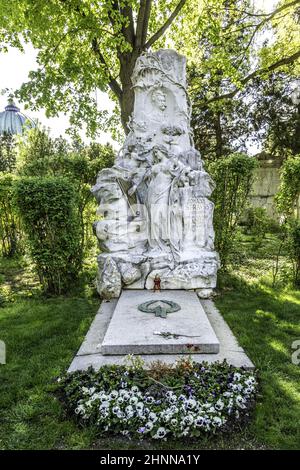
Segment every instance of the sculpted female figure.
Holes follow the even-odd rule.
[[[170,214],[169,199],[171,186],[174,179],[182,170],[182,166],[178,160],[168,153],[167,149],[163,146],[156,146],[153,150],[153,163],[150,180],[148,186],[147,202],[146,203],[148,211],[149,221],[149,239],[148,239],[150,251],[148,253],[149,257],[164,255],[168,256],[172,255],[170,243]]]

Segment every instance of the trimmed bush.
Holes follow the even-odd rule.
[[[277,204],[278,209],[280,213],[287,217],[292,217],[299,216],[300,214],[296,214],[297,207],[297,203],[299,199],[300,195],[300,155],[296,155],[298,156],[291,157],[284,161],[280,171],[280,187],[275,199]]]
[[[228,263],[229,256],[233,246],[238,224],[245,209],[249,193],[251,189],[253,181],[253,173],[257,163],[255,159],[241,153],[236,153],[222,158],[215,161],[209,165],[209,171],[216,185],[212,198],[215,205],[214,217],[215,239],[216,250],[219,252],[222,268],[225,269]]]
[[[13,200],[13,186],[16,178],[13,174],[5,173],[0,176],[0,245],[1,243],[0,250],[2,256],[8,257],[12,257],[21,251],[20,241],[21,233],[20,223]]]
[[[80,222],[77,209],[77,198],[74,188],[67,179],[59,177],[47,177],[43,178],[31,177],[25,177],[17,180],[14,191],[16,204],[22,220],[29,244],[29,248],[41,282],[46,292],[52,294],[60,294],[69,290],[77,280],[82,266],[82,251],[80,241]]]

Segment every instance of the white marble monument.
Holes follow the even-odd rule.
[[[206,296],[215,286],[219,263],[217,254],[214,250],[213,203],[208,199],[213,189],[213,182],[204,169],[199,152],[194,147],[190,123],[191,108],[186,89],[186,59],[172,50],[161,50],[154,53],[146,53],[137,60],[132,78],[135,94],[134,111],[129,124],[130,130],[112,168],[103,170],[98,175],[96,185],[91,189],[99,204],[98,212],[99,220],[94,226],[102,252],[99,256],[98,293],[106,299],[119,297],[122,289],[152,289],[154,276],[159,274],[162,289],[195,289],[200,296]]]

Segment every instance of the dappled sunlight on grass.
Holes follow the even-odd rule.
[[[55,397],[50,393],[52,380],[65,371],[83,339],[99,305],[99,301],[86,298],[81,299],[63,298],[42,298],[22,299],[9,304],[4,308],[0,309],[0,322],[1,338],[6,342],[7,350],[7,364],[1,367],[0,419],[4,423],[1,427],[0,448],[16,449],[21,448],[52,448],[56,446],[62,435],[66,435],[66,446],[68,446],[69,432],[75,436],[84,435],[79,439],[83,442],[87,433],[79,430],[74,424],[67,421],[63,418],[61,407]]]
[[[226,280],[235,287],[230,290],[223,290],[222,295],[218,296],[216,300],[217,305],[232,329],[237,336],[240,344],[246,351],[258,369],[261,377],[261,393],[257,408],[254,422],[250,428],[254,435],[267,445],[272,447],[298,449],[300,445],[299,425],[300,419],[300,397],[299,393],[300,375],[300,367],[292,364],[292,342],[300,338],[300,292],[286,288],[282,289],[273,289],[261,282],[259,277],[249,283],[235,277],[231,280]]]
[[[287,347],[284,346],[283,343],[277,340],[270,340],[269,343],[270,347],[274,349],[274,351],[279,352],[277,353],[282,353],[287,359],[290,358],[290,355],[288,350]]]
[[[93,271],[87,275],[88,284],[79,291],[64,297],[46,298],[33,286],[36,281],[26,283],[32,274],[20,261],[14,261],[10,272],[9,263],[6,259],[0,266],[0,283],[7,276],[11,296],[0,310],[0,325],[1,337],[7,344],[7,364],[0,367],[0,449],[45,449],[49,448],[68,449],[94,448],[101,449],[126,449],[149,448],[148,442],[130,442],[126,439],[98,439],[93,429],[79,429],[70,418],[65,416],[61,405],[52,392],[54,379],[65,371],[79,347],[99,306],[99,299],[91,296]],[[300,366],[292,364],[292,342],[300,339],[300,293],[285,285],[273,290],[270,280],[270,263],[265,264],[263,259],[251,261],[250,268],[243,266],[244,274],[236,270],[234,275],[230,274],[220,278],[221,289],[215,301],[222,314],[259,371],[260,389],[256,411],[252,423],[234,435],[208,436],[196,442],[171,441],[151,444],[151,449],[254,448],[265,448],[300,449]],[[22,288],[19,292],[15,279],[23,278]]]

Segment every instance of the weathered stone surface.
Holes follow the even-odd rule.
[[[120,296],[121,290],[121,275],[119,271],[116,263],[112,257],[107,257],[104,262],[99,273],[99,277],[97,279],[97,290],[100,296],[107,299],[116,298]]]
[[[146,288],[149,289],[153,288],[153,281],[156,274],[160,275],[162,289],[197,289],[201,288],[210,290],[216,286],[216,278],[215,274],[219,264],[219,260],[215,253],[208,252],[201,255],[198,259],[195,254],[194,260],[183,262],[179,264],[173,269],[166,268],[160,269],[154,269],[148,276],[146,282]]]
[[[205,170],[199,153],[194,147],[190,123],[191,110],[186,88],[186,59],[170,49],[144,54],[138,58],[132,78],[135,95],[134,111],[129,123],[130,131],[117,157],[115,165],[111,168],[102,170],[92,191],[99,204],[98,214],[102,217],[94,226],[103,253],[109,253],[114,260],[121,276],[122,286],[127,288],[140,286],[152,289],[152,280],[157,270],[163,270],[162,289],[185,289],[214,288],[219,264],[217,255],[214,250],[213,210],[214,206],[209,198],[214,187],[212,180]],[[113,280],[117,284],[114,289],[110,286],[110,292],[119,293],[119,279],[116,275]],[[117,261],[126,254],[126,264]],[[100,278],[105,264],[99,263]],[[135,261],[136,255],[140,256],[139,262]]]
[[[124,263],[119,263],[119,268],[123,283],[126,285],[131,284],[138,280],[142,278],[142,273],[140,269],[136,266],[131,263],[126,262]]]
[[[103,302],[92,324],[84,342],[71,364],[68,371],[85,370],[91,366],[97,371],[101,366],[108,364],[123,364],[126,356],[122,355],[103,355],[100,351],[100,347],[104,337],[110,320],[115,309],[116,301],[113,300],[109,302]],[[220,349],[219,353],[205,354],[191,354],[190,357],[197,362],[205,361],[209,363],[226,360],[230,364],[236,367],[242,367],[253,370],[254,366],[252,362],[239,345],[234,335],[220,313],[211,300],[201,300],[201,303],[214,330],[220,342]],[[140,354],[145,363],[145,367],[150,366],[153,362],[158,360],[169,364],[173,364],[178,360],[187,356],[183,354],[158,354],[154,355],[144,354]]]
[[[213,289],[208,289],[202,288],[204,289],[197,289],[197,294],[200,299],[211,299],[213,297],[214,293]]]
[[[219,353],[219,342],[195,293],[186,291],[166,290],[160,293],[155,293],[147,291],[129,291],[123,291],[117,303],[114,313],[101,347],[102,355],[129,354],[151,354],[202,353]],[[178,311],[167,314],[166,319],[151,313],[139,311],[138,306],[148,301],[153,301],[161,306],[163,300],[168,300],[177,304],[182,308]],[[179,337],[172,336],[168,338],[164,337],[167,332]]]

